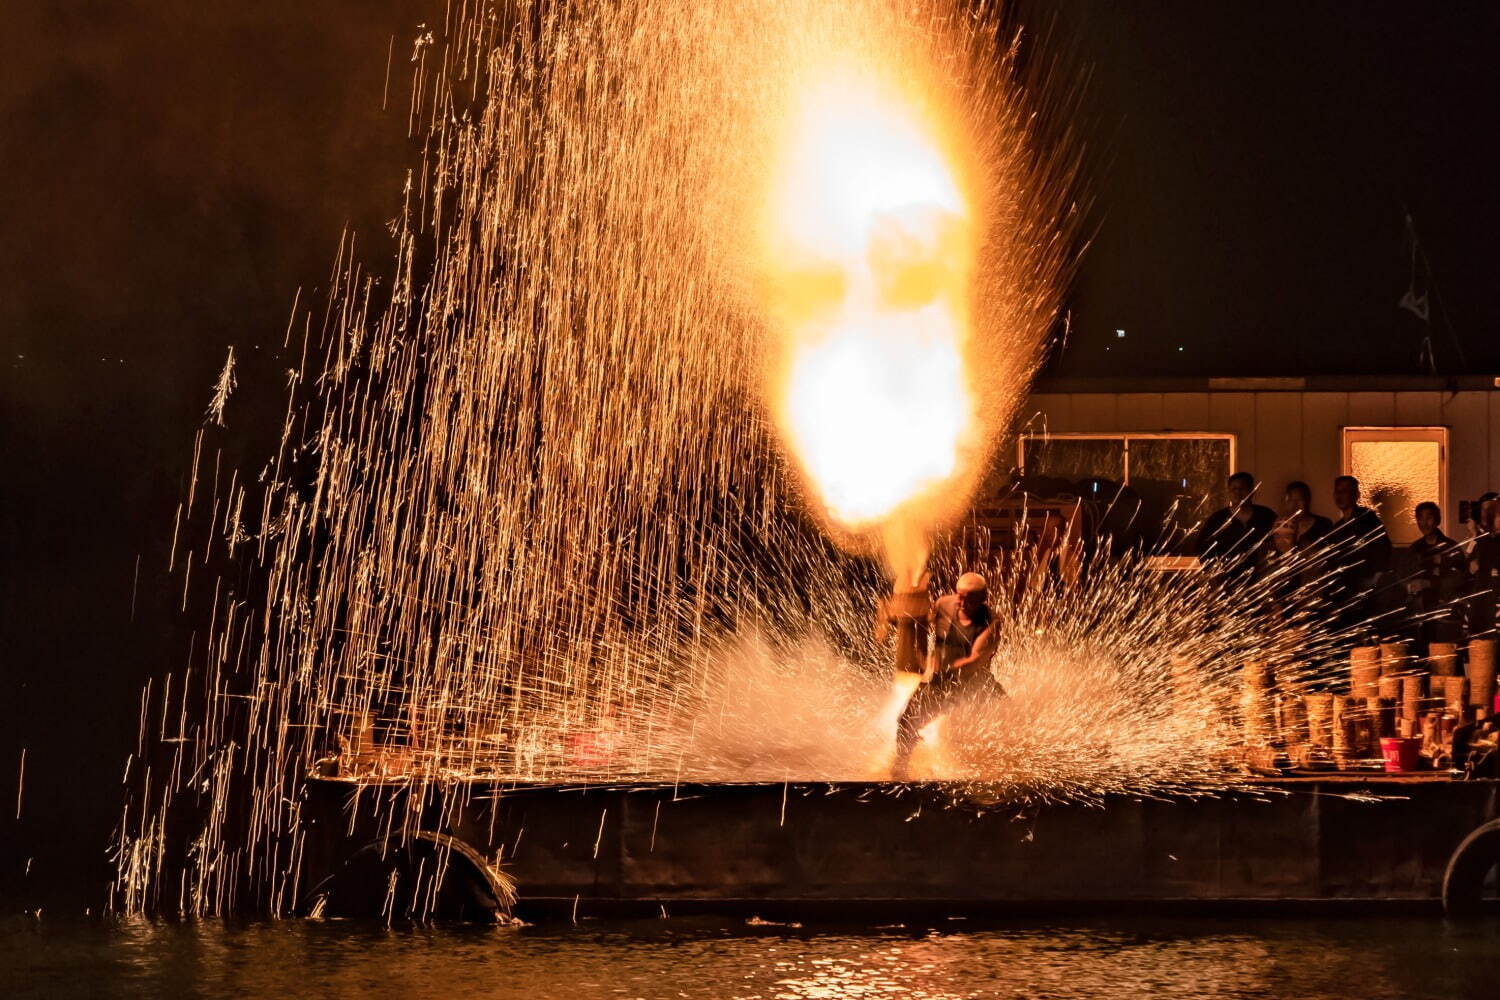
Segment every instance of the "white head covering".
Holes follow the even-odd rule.
[[[961,592],[987,591],[987,581],[981,574],[970,572],[959,577],[956,584],[956,591]]]

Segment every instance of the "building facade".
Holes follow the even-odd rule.
[[[1364,502],[1379,508],[1396,542],[1413,541],[1412,508],[1426,499],[1440,503],[1449,535],[1466,535],[1460,521],[1480,494],[1500,485],[1500,378],[1390,377],[1040,379],[997,466],[1003,468],[1008,458],[1028,482],[1044,481],[1055,490],[1093,480],[1126,485],[1145,499],[1147,508],[1163,509],[1173,500],[1202,509],[1221,503],[1224,478],[1232,471],[1250,471],[1262,485],[1258,501],[1279,509],[1285,483],[1299,479],[1313,486],[1315,512],[1333,516],[1332,481],[1341,474],[1355,474],[1364,485]]]

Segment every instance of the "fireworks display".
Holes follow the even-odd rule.
[[[120,907],[197,914],[293,911],[301,896],[300,783],[323,765],[351,782],[423,784],[460,798],[469,780],[581,781],[873,779],[888,773],[899,700],[873,621],[892,578],[916,579],[935,530],[934,579],[986,570],[1004,638],[995,664],[1011,696],[998,708],[945,720],[919,753],[913,770],[1040,801],[1198,790],[1234,780],[1224,752],[1244,739],[1229,713],[1245,659],[1276,661],[1288,683],[1313,675],[1334,637],[1285,612],[1309,567],[1275,571],[1228,603],[1218,586],[1080,541],[973,566],[940,533],[968,505],[1024,395],[1055,315],[1074,242],[1070,160],[1036,134],[1042,101],[1019,84],[1013,45],[990,10],[932,2],[453,2],[443,32],[417,40],[411,121],[425,142],[395,227],[400,253],[381,280],[341,255],[320,323],[293,324],[286,427],[265,469],[231,470],[213,454],[216,426],[201,431],[173,560],[211,609],[186,668],[146,692],[118,849]],[[234,408],[232,352],[210,409],[215,426]],[[223,572],[191,574],[212,556]]]

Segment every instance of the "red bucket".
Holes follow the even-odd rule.
[[[1400,772],[1416,770],[1422,740],[1418,738],[1387,737],[1380,740],[1384,761],[1385,772]]]

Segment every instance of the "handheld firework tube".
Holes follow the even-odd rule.
[[[927,624],[932,604],[927,584],[928,578],[925,573],[916,588],[905,590],[895,590],[882,606],[882,616],[885,622],[895,633],[894,668],[896,673],[923,674],[926,668]]]

